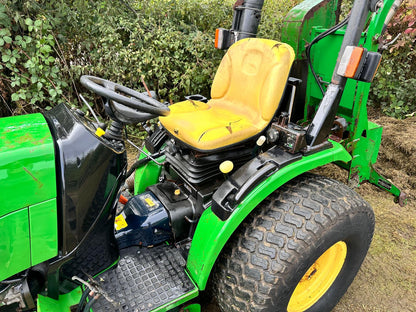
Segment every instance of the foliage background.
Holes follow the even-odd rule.
[[[383,58],[382,63],[372,85],[370,96],[370,103],[377,108],[379,108],[387,115],[394,117],[401,118],[413,116],[416,114],[416,51],[415,47],[416,41],[416,0],[408,0],[401,6],[396,14],[393,18],[386,33],[384,45],[386,49],[383,54]]]
[[[231,4],[220,0],[209,1],[177,0],[127,1],[62,0],[50,1],[0,0],[0,50],[2,56],[0,66],[1,114],[6,115],[26,113],[47,109],[60,102],[65,101],[75,105],[79,104],[78,93],[80,91],[79,78],[82,74],[91,74],[115,81],[136,89],[142,89],[141,78],[142,74],[149,88],[157,91],[162,99],[175,101],[194,91],[208,95],[210,83],[223,53],[213,48],[213,36],[216,27],[227,26],[231,23]],[[97,102],[96,109],[100,110],[101,104],[99,100],[86,92],[82,93],[89,96],[89,100]]]
[[[229,28],[231,24],[233,0],[102,0],[98,1],[88,0],[0,0],[0,115],[4,116],[34,112],[49,108],[63,101],[81,107],[78,95],[80,91],[79,78],[82,74],[91,74],[121,83],[135,89],[143,89],[141,82],[142,75],[150,88],[157,91],[164,101],[177,101],[187,94],[198,93],[208,96],[211,83],[223,52],[213,49],[214,34],[217,27]],[[390,115],[402,118],[416,111],[416,104],[413,100],[416,95],[414,72],[416,68],[415,35],[415,0],[409,0],[396,16],[389,29],[387,40],[392,40],[398,33],[403,34],[394,44],[389,46],[384,54],[384,60],[372,88],[371,103]],[[271,0],[265,2],[259,36],[278,39],[284,16],[299,0],[282,1]],[[84,96],[95,105],[94,110],[101,112],[101,100],[82,89]]]

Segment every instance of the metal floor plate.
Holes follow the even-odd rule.
[[[136,312],[151,311],[188,293],[195,290],[195,286],[184,271],[186,262],[177,249],[166,245],[156,247],[147,249],[134,246],[120,251],[120,260],[117,267],[101,274],[96,279],[107,293],[109,297],[119,304],[115,306],[102,297],[93,305],[93,312],[115,311],[119,312],[123,311]]]

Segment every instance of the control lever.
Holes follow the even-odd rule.
[[[87,101],[86,100],[80,93],[79,96],[84,103],[87,107],[96,121],[97,123],[96,134],[99,136],[101,136],[106,133],[105,132],[107,125],[104,123],[100,122],[94,111]]]

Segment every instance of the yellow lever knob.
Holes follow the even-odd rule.
[[[225,174],[226,174],[232,171],[234,167],[234,165],[232,161],[227,160],[227,161],[222,162],[219,167],[220,171]]]
[[[98,127],[95,133],[98,137],[100,137],[104,135],[105,133],[105,131],[101,128]]]

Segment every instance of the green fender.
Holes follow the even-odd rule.
[[[258,204],[281,186],[295,177],[310,170],[338,160],[346,163],[351,160],[350,154],[338,143],[330,141],[334,144],[332,148],[307,156],[277,171],[253,189],[243,201],[238,206],[227,220],[222,221],[214,214],[210,208],[204,211],[198,223],[191,246],[187,262],[187,270],[201,291],[205,289],[210,274],[216,260],[224,246],[233,233],[241,223]]]

